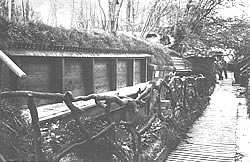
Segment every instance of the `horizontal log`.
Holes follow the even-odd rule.
[[[51,118],[55,118],[61,116],[65,116],[69,114],[70,112],[67,107],[63,102],[59,103],[58,103],[40,106],[39,109],[39,114],[40,114],[39,118],[40,122],[44,122],[51,119]],[[27,98],[29,94],[32,94],[34,98],[47,99],[62,101],[65,94],[59,93],[50,93],[31,91],[6,91],[0,93],[0,99],[18,97],[25,97]],[[76,102],[75,105],[86,112],[83,114],[85,115],[91,118],[91,119],[103,116],[104,115],[104,111],[97,106],[96,105],[94,99],[87,101],[82,102],[81,97],[82,96],[76,97],[72,98],[72,102]],[[120,90],[115,91],[111,91],[100,94],[98,95],[105,96],[110,96],[115,95],[122,99],[125,98],[122,96],[132,96],[136,94],[137,94],[138,90],[141,89],[145,89],[145,86],[149,83],[141,83],[134,86],[126,87],[118,89]],[[123,106],[119,107],[118,107],[111,110],[112,114],[114,112],[120,111],[120,109],[123,109]],[[49,113],[42,113],[44,112],[42,111],[47,109],[52,109],[54,110]],[[143,104],[145,103],[140,103]]]
[[[31,95],[35,98],[45,99],[62,100],[64,96],[64,94],[58,93],[48,93],[42,92],[26,91],[4,91],[6,92],[1,92],[0,94],[0,98],[4,98],[17,97],[29,97]]]

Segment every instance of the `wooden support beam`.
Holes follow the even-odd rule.
[[[94,58],[87,58],[83,60],[84,76],[84,85],[86,92],[87,93],[83,95],[87,95],[93,93],[94,93],[94,86],[95,70],[94,72],[95,66],[95,62]]]
[[[117,88],[117,63],[118,61],[116,57],[115,59],[113,59],[111,60],[109,65],[110,67],[109,66],[110,74],[109,72],[110,76],[110,90],[116,90]]]
[[[129,59],[128,62],[128,86],[132,86],[134,83],[134,68],[135,64],[134,66],[135,62],[134,64],[135,60],[133,59]]]
[[[64,77],[65,73],[65,59],[63,58],[55,58],[55,60],[51,62],[52,66],[52,70],[51,77],[52,78],[51,83],[52,81],[51,86],[52,92],[63,93],[65,92],[65,83],[64,85],[65,79]]]
[[[2,71],[3,70],[2,67],[2,61],[0,61],[0,91],[2,89],[2,85],[3,81],[1,80],[3,80],[3,76]]]
[[[147,82],[147,59],[145,58],[146,59],[142,59],[141,62],[141,82]]]
[[[149,81],[148,80],[148,58],[145,58],[145,82]]]
[[[65,91],[65,60],[63,57],[61,60],[61,67],[60,65],[61,69],[61,82],[60,80],[61,86],[61,92],[64,93]]]
[[[9,58],[4,52],[0,50],[0,59],[14,72],[19,78],[23,79],[27,77],[25,73]]]

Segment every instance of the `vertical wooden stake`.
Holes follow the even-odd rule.
[[[133,148],[134,154],[133,161],[136,162],[140,162],[140,142],[138,134],[136,133],[136,129],[132,127],[128,127],[129,132],[130,131],[132,139],[133,145],[132,150]]]
[[[45,161],[45,158],[42,151],[41,142],[42,139],[41,138],[40,126],[38,116],[38,114],[34,99],[32,95],[33,94],[28,94],[28,108],[29,108],[32,120],[33,135],[34,145],[36,161]]]

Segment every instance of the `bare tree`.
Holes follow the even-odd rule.
[[[115,31],[117,31],[118,27],[119,22],[118,24],[119,20],[119,16],[121,7],[123,3],[123,0],[121,0],[119,3],[118,5],[117,3],[118,7],[115,14]],[[117,1],[118,3],[118,0]]]
[[[135,23],[135,12],[138,12],[138,5],[139,1],[137,1],[137,11],[135,8],[135,4],[134,0],[127,0],[126,15],[126,29],[127,31],[132,29],[128,29],[131,28],[132,24]]]
[[[171,0],[168,0],[168,2],[161,0],[156,0],[153,6],[152,6],[145,23],[141,33],[141,37],[143,37],[153,29],[158,22],[159,24],[160,19],[164,16],[165,16],[171,12],[172,10]]]
[[[131,5],[131,0],[127,0],[126,14],[126,32],[127,30],[128,32],[131,21],[131,7],[132,3]]]
[[[24,0],[22,0],[22,11],[23,21],[25,22],[26,21],[25,16],[25,11]]]
[[[85,0],[85,8],[86,6],[85,11],[85,18],[84,16],[85,27],[86,31],[89,27],[89,20],[88,22],[89,18],[88,13],[88,8],[87,1]]]
[[[106,15],[102,6],[100,0],[98,0],[98,4],[100,9],[101,9],[102,16],[101,17],[102,29],[105,30],[107,25],[107,20]]]
[[[13,18],[15,14],[15,0],[9,0],[8,3],[8,18],[9,20],[13,20]]]
[[[118,23],[120,11],[121,7],[123,3],[123,0],[120,0],[120,3],[119,0],[109,0],[109,22],[110,30],[111,32],[115,32],[118,28]]]
[[[58,1],[56,0],[50,0],[50,5],[49,12],[48,16],[47,23],[52,25],[53,26],[57,26],[57,15],[58,5]]]
[[[29,21],[30,17],[30,5],[29,0],[26,1],[25,15],[25,20],[28,21]]]
[[[223,0],[200,0],[196,3],[191,0],[188,1],[186,8],[186,13],[184,18],[188,21],[186,26],[192,33],[197,32],[201,31],[200,30],[199,28],[201,27],[202,23],[202,21],[208,17],[208,15],[212,13],[217,6],[222,4]]]
[[[91,27],[92,29],[96,27],[96,23],[97,19],[96,14],[96,6],[94,6],[96,5],[92,6],[91,2],[89,5],[90,10],[89,14]]]

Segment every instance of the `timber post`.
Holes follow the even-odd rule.
[[[41,143],[42,143],[42,139],[41,134],[39,121],[37,107],[36,107],[34,99],[32,94],[30,92],[28,95],[28,108],[29,108],[32,120],[33,135],[34,145],[35,153],[35,157],[36,161],[44,161],[45,159],[45,157],[43,153]]]

